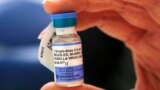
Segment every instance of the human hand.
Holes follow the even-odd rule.
[[[64,88],[66,87],[61,87],[57,86],[54,82],[49,82],[51,83],[48,83],[41,88],[41,90],[104,90],[104,89],[93,86],[92,85],[84,84],[80,86],[74,87],[70,87]]]
[[[44,3],[44,7],[46,11],[50,14],[53,13],[71,11],[76,11],[78,14],[78,21],[77,30],[81,31],[86,29],[90,27],[96,26],[98,27],[105,33],[124,42],[128,48],[129,47],[132,51],[133,57],[136,70],[137,79],[136,90],[158,90],[160,87],[160,62],[159,64],[160,57],[159,52],[160,54],[160,40],[159,42],[160,34],[160,1],[158,0],[46,0]],[[42,37],[42,35],[39,36]]]

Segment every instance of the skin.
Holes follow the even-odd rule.
[[[137,79],[136,83],[135,90],[159,90],[160,88],[160,39],[160,0],[45,0],[44,3],[44,7],[45,11],[49,14],[53,13],[57,13],[69,11],[76,11],[78,14],[78,23],[77,27],[76,27],[78,31],[86,30],[88,28],[96,26],[103,32],[108,35],[119,40],[123,41],[125,44],[132,52]],[[72,88],[61,88],[56,86],[54,82],[45,85],[40,89],[43,90],[101,90],[101,89],[91,85],[85,84],[81,86]],[[40,34],[39,38],[43,38],[43,34],[46,32],[44,31]]]

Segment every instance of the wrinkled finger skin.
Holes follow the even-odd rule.
[[[128,2],[136,4],[141,6],[146,9],[152,18],[160,25],[160,0],[123,0],[124,2]]]
[[[44,8],[48,14],[70,11],[76,11],[78,14],[78,21],[77,30],[80,31],[84,30],[91,27],[96,26],[103,32],[109,35],[114,38],[118,39],[124,42],[127,47],[131,49],[134,61],[135,68],[136,72],[137,80],[135,88],[137,90],[160,90],[160,36],[160,0],[49,0],[51,1],[46,1],[44,4]]]

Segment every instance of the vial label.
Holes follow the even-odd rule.
[[[66,28],[55,28],[56,30],[56,34],[59,35],[69,34],[76,33],[75,31],[75,27],[66,27],[68,28],[64,27]]]
[[[82,80],[83,78],[83,66],[82,65],[78,65],[78,66],[62,67],[55,67],[56,73],[56,81],[59,82],[69,82],[78,80]]]
[[[74,42],[74,43],[58,44],[53,44],[52,47],[54,59],[55,69],[55,81],[58,82],[68,82],[80,80],[83,80],[83,68],[82,53],[82,49],[81,42]]]

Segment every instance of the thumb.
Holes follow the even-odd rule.
[[[69,87],[61,87],[57,86],[54,82],[50,82],[46,84],[39,90],[105,90],[101,88],[100,88],[87,84],[82,84],[81,86]]]

